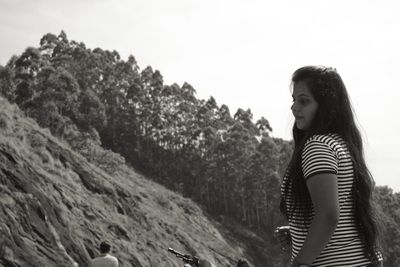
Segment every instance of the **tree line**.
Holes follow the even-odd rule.
[[[70,41],[62,30],[59,35],[47,34],[41,38],[39,47],[28,47],[21,55],[12,57],[5,66],[0,66],[0,93],[11,102],[16,104],[29,116],[35,119],[41,126],[49,129],[52,134],[68,142],[72,147],[90,160],[100,163],[112,174],[115,167],[126,162],[158,182],[195,200],[214,216],[221,218],[232,218],[241,223],[265,234],[269,239],[274,228],[282,222],[279,210],[280,181],[292,150],[292,143],[271,136],[272,129],[267,119],[262,117],[254,122],[252,110],[239,108],[232,116],[227,105],[218,105],[213,96],[206,100],[195,98],[196,91],[187,81],[181,86],[175,83],[170,85],[164,84],[161,73],[149,66],[141,70],[132,54],[126,61],[122,59],[117,51],[110,51],[99,48],[88,49],[83,42]],[[392,261],[400,263],[400,231],[395,226],[400,226],[400,196],[384,186],[377,191],[377,205],[384,210],[384,236],[392,237],[383,241],[385,252]],[[107,150],[95,149],[100,145]],[[265,99],[266,105],[272,99]]]

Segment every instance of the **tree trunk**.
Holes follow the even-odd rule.
[[[223,184],[223,192],[224,212],[225,215],[228,215],[228,204],[226,190],[226,184],[224,179]]]
[[[244,221],[245,222],[247,221],[246,210],[245,203],[245,199],[244,194],[245,193],[241,194],[242,206],[242,218]]]

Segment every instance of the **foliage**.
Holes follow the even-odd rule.
[[[399,227],[400,223],[400,193],[393,193],[393,190],[386,186],[381,187],[377,187],[375,191],[375,195],[377,212],[377,218],[381,225],[381,245],[383,253],[384,259],[384,266],[394,267],[396,266],[400,266],[400,231]]]

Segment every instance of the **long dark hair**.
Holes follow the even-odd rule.
[[[374,181],[366,165],[363,152],[363,144],[360,132],[357,127],[354,119],[353,112],[349,97],[345,86],[340,76],[335,69],[321,66],[305,66],[295,71],[292,77],[292,85],[300,81],[305,82],[319,106],[309,129],[305,131],[297,128],[295,123],[293,127],[294,151],[286,172],[286,179],[284,179],[283,190],[281,201],[281,210],[288,218],[292,216],[294,212],[300,212],[304,214],[311,212],[312,204],[301,167],[301,156],[302,150],[307,139],[316,134],[322,134],[335,133],[342,137],[347,144],[353,163],[355,178],[353,185],[353,190],[355,202],[355,213],[357,225],[363,239],[365,239],[366,251],[370,258],[377,260],[377,256],[375,252],[377,245],[378,228],[373,205],[372,197],[372,193],[374,186]],[[295,202],[289,202],[289,207],[287,208],[284,201],[290,190]]]

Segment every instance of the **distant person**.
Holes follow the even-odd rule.
[[[246,260],[242,259],[239,259],[239,260],[236,267],[250,267]]]
[[[109,254],[111,247],[111,246],[108,242],[104,241],[100,244],[100,249],[101,255],[92,260],[92,267],[119,267],[118,259],[115,257]]]
[[[378,250],[377,239],[378,231],[371,197],[374,187],[374,181],[366,165],[363,153],[363,142],[355,121],[350,101],[344,84],[336,69],[322,66],[306,66],[295,71],[292,77],[292,92],[293,102],[291,109],[295,119],[293,128],[294,150],[281,186],[281,208],[289,223],[289,227],[283,227],[276,229],[287,237],[285,244],[291,244],[292,267],[323,266],[352,266],[357,267],[378,266],[382,265],[382,255]]]

